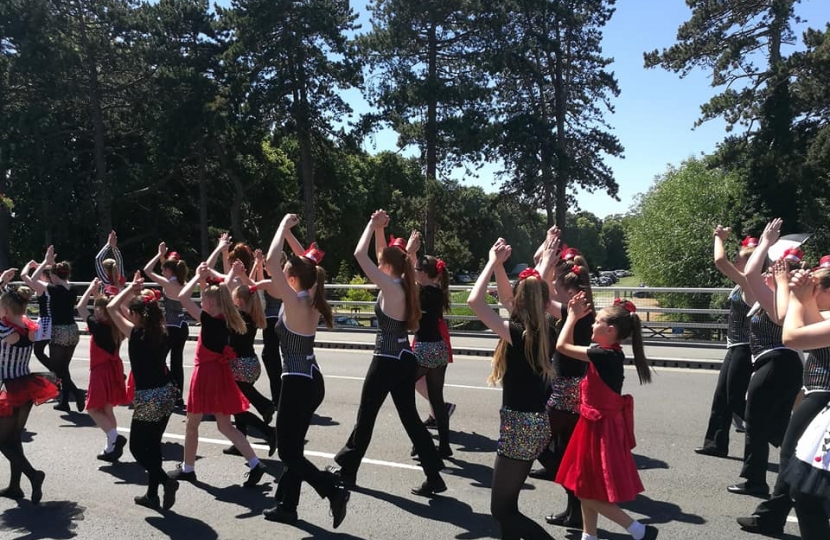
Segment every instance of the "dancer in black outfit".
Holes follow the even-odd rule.
[[[390,247],[385,244],[384,229],[390,218],[381,209],[372,216],[363,233],[355,252],[355,256],[364,273],[380,290],[375,308],[378,325],[378,334],[373,358],[365,378],[355,426],[347,442],[334,458],[340,468],[329,467],[348,485],[354,484],[359,467],[371,440],[375,422],[380,409],[387,396],[391,394],[400,419],[421,460],[421,465],[428,479],[410,492],[417,495],[431,496],[447,489],[440,474],[443,464],[427,429],[418,416],[415,401],[415,387],[417,364],[409,342],[408,331],[417,329],[421,314],[413,267],[407,255],[406,243],[398,238]],[[373,235],[379,255],[377,267],[370,258],[368,252]]]
[[[746,285],[743,273],[748,259],[759,243],[757,239],[748,237],[743,241],[734,265],[727,260],[724,243],[729,234],[729,228],[718,226],[714,233],[714,257],[716,267],[736,285],[728,296],[729,306],[727,337],[727,353],[722,363],[712,402],[711,412],[703,446],[695,449],[698,454],[725,458],[728,454],[729,434],[733,416],[737,416],[743,420],[746,406],[746,394],[752,372],[752,357],[750,347],[749,311],[754,299],[747,299]]]
[[[148,485],[146,494],[134,497],[135,504],[146,507],[170,509],[175,502],[178,482],[167,475],[162,467],[163,460],[161,448],[162,439],[178,395],[178,389],[171,379],[165,362],[168,351],[168,345],[163,316],[159,303],[161,296],[158,291],[142,290],[143,281],[136,272],[134,281],[111,300],[107,307],[108,313],[121,332],[129,337],[129,353],[132,377],[135,388],[133,417],[131,422],[129,448],[135,459],[148,472]],[[158,491],[159,485],[164,487],[163,501],[159,500]],[[124,316],[123,307],[126,303],[128,316]]]
[[[39,318],[37,322],[38,326],[34,344],[34,353],[37,358],[49,371],[53,371],[50,359],[46,353],[46,346],[50,344],[52,327],[51,306],[51,300],[48,293],[47,288],[51,283],[51,267],[39,265],[36,261],[30,261],[21,272],[21,278],[26,285],[37,293]],[[32,276],[28,275],[30,270],[36,270]]]
[[[313,347],[317,324],[321,316],[328,327],[332,327],[332,312],[325,299],[325,271],[319,266],[324,254],[314,245],[300,256],[296,254],[285,264],[283,272],[281,261],[284,239],[294,236],[289,230],[298,223],[297,215],[289,214],[284,217],[270,247],[267,260],[268,270],[283,302],[284,308],[276,329],[280,336],[283,359],[281,401],[278,408],[277,433],[279,444],[279,456],[285,466],[276,494],[276,506],[263,513],[268,520],[292,524],[297,521],[297,511],[302,481],[308,482],[321,497],[328,498],[333,518],[333,527],[337,528],[345,518],[350,494],[346,489],[337,485],[337,478],[332,473],[319,471],[304,455],[305,438],[313,415],[323,400],[325,392],[323,376],[315,359]]]

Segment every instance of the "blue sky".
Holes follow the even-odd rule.
[[[615,114],[609,116],[610,123],[625,149],[624,159],[608,159],[620,188],[618,202],[601,192],[578,194],[577,198],[581,209],[592,212],[601,217],[629,211],[637,194],[647,191],[656,176],[664,172],[669,164],[676,165],[688,157],[711,152],[726,135],[725,124],[717,119],[693,129],[694,123],[699,116],[701,104],[707,102],[716,91],[710,85],[709,74],[697,70],[682,80],[675,74],[658,68],[646,70],[643,66],[643,52],[671,46],[675,41],[677,28],[689,18],[690,11],[683,0],[619,0],[615,14],[606,28],[603,44],[604,54],[614,59],[611,69],[618,79],[622,94],[614,102]],[[795,12],[806,21],[800,27],[823,28],[830,20],[830,11],[827,0],[802,0]],[[499,186],[494,184],[494,174],[498,169],[498,165],[486,166],[478,172],[478,178],[467,178],[459,173],[456,178],[472,185],[479,185],[487,191],[497,191]],[[366,151],[395,150],[397,138],[393,131],[383,131],[366,141]],[[370,108],[357,91],[348,91],[344,95],[357,114],[365,112]],[[352,6],[359,15],[364,32],[371,28],[365,0],[352,0]],[[219,0],[219,5],[229,5],[229,0]]]

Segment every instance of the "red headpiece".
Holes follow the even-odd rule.
[[[397,238],[391,234],[388,242],[389,247],[395,247],[399,249],[404,252],[406,252],[406,248],[407,244],[406,240],[402,238]]]
[[[561,259],[566,261],[571,260],[575,257],[580,254],[579,250],[576,248],[566,246],[568,245],[563,245],[562,256],[561,254]]]
[[[825,255],[820,259],[819,268],[830,268],[830,255]]]
[[[248,287],[249,293],[252,294],[256,293],[258,290],[258,288],[256,284],[255,284]]]
[[[436,270],[438,274],[440,274],[444,272],[446,268],[446,265],[444,261],[440,259],[436,259]]]
[[[571,272],[577,275],[579,275],[582,269],[579,265],[574,265],[571,270]]]
[[[325,252],[320,249],[315,241],[309,247],[303,254],[302,256],[312,261],[315,265],[319,265],[325,256]]]
[[[636,313],[636,306],[631,301],[627,300],[617,297],[614,301],[613,305],[620,305],[630,313],[632,314]]]
[[[804,255],[802,251],[798,248],[789,248],[783,252],[783,257],[786,261],[791,262],[800,263],[802,260]]]
[[[208,276],[206,279],[206,283],[209,285],[220,285],[225,281],[221,278],[220,278],[212,276]]]
[[[179,261],[181,257],[180,256],[178,252],[173,251],[169,251],[166,256],[168,260],[172,260]]]
[[[541,279],[541,276],[537,270],[533,268],[527,268],[522,270],[518,277],[520,281],[525,279],[529,277],[533,277],[537,279]]]
[[[760,241],[756,238],[748,236],[746,236],[744,240],[741,242],[741,246],[744,247],[757,247]]]
[[[147,304],[161,300],[162,294],[160,290],[156,289],[148,289],[147,293],[143,295],[142,299],[145,304]]]
[[[118,295],[120,291],[118,287],[114,285],[108,285],[103,288],[104,295],[105,294],[109,296],[114,296]]]

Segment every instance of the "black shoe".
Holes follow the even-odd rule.
[[[123,454],[123,450],[127,442],[127,439],[121,435],[118,435],[114,444],[114,449],[110,452],[103,452],[97,455],[97,459],[111,463],[117,462]]]
[[[528,476],[535,479],[546,480],[551,480],[551,481],[555,479],[555,473],[553,473],[544,468],[538,468],[530,471]]]
[[[760,517],[756,515],[745,517],[738,517],[737,522],[744,531],[767,536],[780,536],[783,532],[783,526],[774,528],[772,527],[762,525]]]
[[[449,458],[453,456],[453,452],[451,448],[448,446],[444,447],[439,447],[439,456],[443,459]]]
[[[272,457],[275,453],[277,449],[277,433],[275,428],[269,428],[269,431],[267,435],[267,440],[269,449],[268,450],[268,457]]]
[[[164,493],[162,503],[162,507],[164,510],[168,510],[172,508],[175,503],[176,499],[176,493],[179,487],[178,481],[168,478],[164,485]]]
[[[334,476],[336,481],[344,487],[351,488],[356,486],[356,475],[348,475],[343,472],[342,468],[334,466],[328,465],[325,470]]]
[[[222,450],[222,453],[226,455],[242,456],[241,452],[233,445],[230,446]]]
[[[410,455],[411,457],[416,458],[418,457],[418,453],[416,448],[414,445],[411,450]]]
[[[266,520],[292,525],[296,523],[298,519],[297,512],[285,510],[278,506],[276,507],[263,511],[263,515]]]
[[[180,398],[176,400],[175,404],[175,408],[186,408],[186,405],[183,399]]]
[[[276,408],[272,403],[269,408],[264,412],[263,411],[262,416],[263,420],[266,425],[270,425],[274,417],[276,410]]]
[[[436,419],[432,416],[430,416],[425,420],[423,422],[424,426],[429,429],[437,429],[437,423]]]
[[[719,449],[713,446],[704,446],[693,449],[696,454],[715,457],[728,457],[728,451]]]
[[[167,473],[168,477],[174,480],[179,481],[184,481],[195,482],[197,478],[196,475],[195,470],[190,472],[184,472],[182,464],[178,464],[175,469]]]
[[[86,392],[78,389],[75,397],[76,405],[78,412],[83,412],[85,408]]]
[[[267,469],[263,463],[259,462],[246,473],[246,479],[243,484],[244,487],[252,488],[256,486],[262,478]]]
[[[350,498],[350,494],[344,487],[337,487],[335,493],[329,497],[330,508],[333,519],[333,528],[336,530],[346,517],[347,509],[347,504]]]
[[[446,405],[445,403],[448,419],[452,416],[456,409],[456,404],[447,402]]]
[[[434,479],[428,479],[425,481],[418,487],[410,489],[412,494],[416,495],[429,497],[443,492],[447,490],[447,487],[442,478],[438,477]]]
[[[545,517],[545,521],[549,524],[556,526],[560,526],[569,528],[580,529],[582,528],[583,524],[581,517],[579,518],[570,516],[566,511],[561,514],[549,515]]]
[[[35,470],[32,478],[30,478],[32,491],[31,496],[31,500],[32,504],[36,505],[41,501],[42,497],[42,486],[45,479],[45,474],[43,471],[39,471]]]
[[[68,402],[61,402],[53,406],[53,409],[56,410],[68,413],[71,411]]]
[[[11,499],[15,500],[24,498],[24,493],[20,487],[8,487],[0,490],[0,497],[5,498]]]
[[[657,528],[651,525],[645,525],[645,533],[642,540],[653,540],[657,538],[659,532]]]
[[[765,484],[752,484],[748,482],[744,482],[733,485],[727,487],[727,489],[730,493],[742,495],[746,495],[764,498],[768,498],[769,494],[769,487]]]
[[[160,505],[160,499],[156,496],[151,496],[146,494],[144,495],[134,497],[134,501],[136,505],[143,506],[152,509],[158,509]]]

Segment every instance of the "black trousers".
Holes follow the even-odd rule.
[[[747,404],[745,413],[746,433],[744,456],[744,463],[740,476],[753,484],[766,484],[766,472],[769,455],[769,443],[779,447],[783,441],[796,396],[801,387],[803,368],[799,354],[790,349],[782,349],[769,352],[754,364],[755,371],[749,382]]]
[[[729,446],[729,436],[733,414],[737,414],[740,418],[744,418],[746,406],[746,395],[752,372],[751,350],[748,344],[729,347],[721,367],[713,398],[708,427],[704,440],[704,446],[714,448],[723,451],[727,451]]]
[[[187,325],[179,327],[175,326],[167,326],[166,328],[168,335],[168,341],[170,348],[170,369],[174,382],[180,393],[180,397],[183,393],[184,385],[183,351],[189,334],[189,329]]]
[[[262,361],[269,379],[271,398],[274,405],[278,406],[280,401],[281,381],[282,370],[279,337],[275,330],[275,327],[279,319],[278,317],[267,318],[266,326],[263,330],[262,334],[263,338]]]
[[[289,511],[295,511],[299,501],[302,481],[308,482],[322,498],[328,497],[336,491],[336,484],[333,476],[321,471],[304,456],[305,439],[313,414],[322,402],[325,395],[324,377],[318,370],[312,369],[313,378],[297,375],[287,375],[283,378],[277,417],[277,438],[279,456],[284,465],[284,470],[279,482],[276,494],[277,503],[283,508]]]
[[[148,473],[148,485],[147,494],[151,496],[157,496],[158,487],[165,484],[168,478],[162,466],[163,461],[161,444],[163,434],[166,429],[169,419],[169,415],[157,422],[140,421],[133,419],[131,423],[129,445],[130,451],[134,458]]]
[[[791,489],[784,479],[789,464],[794,455],[799,440],[810,423],[830,402],[830,392],[809,393],[793,413],[780,448],[780,463],[778,477],[771,498],[759,504],[753,513],[757,515],[765,528],[779,529],[785,525],[787,517],[793,505],[791,497]],[[821,515],[825,515],[822,510]]]
[[[51,361],[46,353],[45,349],[49,344],[51,340],[42,340],[34,342],[33,346],[33,350],[36,357],[45,368],[51,372],[53,370],[51,365]]]
[[[418,415],[415,403],[415,387],[417,367],[415,355],[405,350],[400,359],[374,355],[365,379],[358,410],[356,424],[346,444],[334,458],[341,467],[344,475],[355,476],[371,440],[375,423],[380,409],[387,396],[391,394],[394,403],[403,426],[421,460],[421,465],[429,480],[438,477],[443,464],[430,435]]]
[[[827,540],[830,536],[830,515],[827,510],[828,501],[822,498],[797,492],[792,494],[794,501],[802,540]]]

